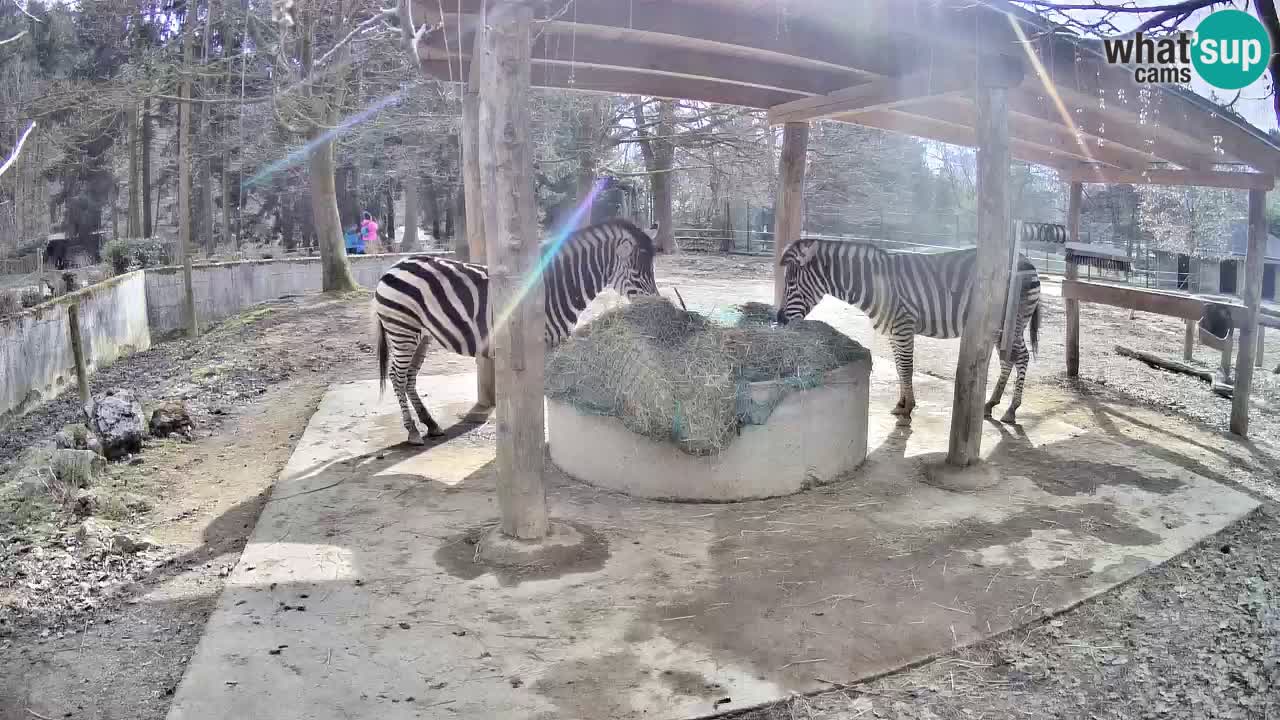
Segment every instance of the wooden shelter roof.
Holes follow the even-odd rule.
[[[774,123],[828,119],[885,129],[958,145],[975,145],[973,89],[978,66],[985,63],[1022,68],[1021,78],[1009,94],[1012,156],[1061,170],[1068,179],[1271,188],[1280,169],[1280,144],[1257,128],[1188,90],[1166,86],[1140,89],[1129,70],[1106,64],[1099,43],[1057,30],[1041,18],[998,0],[529,0],[535,9],[532,85],[693,100],[765,109]],[[488,0],[411,0],[415,25],[433,27],[415,43],[422,69],[431,76],[455,82],[467,77],[476,18]]]

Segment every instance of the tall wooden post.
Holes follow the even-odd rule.
[[[1197,336],[1197,322],[1194,320],[1185,320],[1185,327],[1183,349],[1183,361],[1189,363],[1193,360],[1194,354],[1194,349]]]
[[[79,302],[68,305],[68,318],[70,337],[78,389],[82,407],[86,413],[92,414],[90,387],[88,381],[87,364],[83,348],[83,337],[81,325],[79,318]]]
[[[1230,421],[1230,432],[1243,437],[1248,436],[1249,400],[1253,373],[1261,298],[1265,251],[1267,245],[1266,190],[1249,190],[1249,203],[1248,247],[1247,251],[1244,289],[1241,297],[1246,307],[1246,317],[1242,326],[1238,328],[1239,346],[1236,362],[1236,374],[1232,398],[1232,409]]]
[[[463,96],[462,143],[466,241],[467,257],[459,259],[475,263],[488,263],[487,254],[480,165],[479,90],[480,71],[485,57],[481,46],[484,29],[482,24],[476,31],[472,48],[470,69]],[[492,358],[481,355],[476,358],[477,372],[477,403],[467,415],[469,420],[480,421],[486,418],[496,404],[495,389],[494,362]]]
[[[1069,299],[1065,301],[1066,320],[1065,343],[1065,358],[1067,377],[1077,377],[1079,372],[1079,300]],[[1079,242],[1083,186],[1081,182],[1071,182],[1067,218],[1068,241],[1074,243]],[[1078,280],[1078,268],[1074,263],[1068,262],[1065,269],[1065,277],[1069,280]]]
[[[541,278],[537,276],[539,252],[534,203],[531,156],[528,141],[532,9],[527,4],[510,2],[490,4],[482,44],[476,49],[485,56],[479,77],[479,107],[478,112],[480,175],[489,266],[489,296],[495,327],[490,331],[496,364],[497,414],[497,477],[502,533],[520,539],[539,539],[545,536],[548,526],[543,478],[544,456],[544,293]]]
[[[1008,88],[1021,81],[1021,66],[1011,59],[999,57],[986,61],[979,68],[976,94],[977,180],[977,258],[958,356],[947,462],[953,466],[964,467],[979,461],[988,370],[994,342],[994,333],[1001,319],[1010,273],[1009,257],[1013,240],[1009,225],[1009,190],[1010,154]]]
[[[784,126],[776,194],[775,220],[774,227],[775,287],[774,304],[779,310],[782,304],[784,287],[784,274],[777,263],[786,247],[801,236],[803,220],[803,201],[808,133],[809,127],[807,122],[787,122]]]

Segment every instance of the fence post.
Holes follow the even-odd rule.
[[[87,414],[92,415],[91,398],[88,380],[87,365],[83,351],[81,325],[79,319],[79,302],[68,305],[68,316],[70,337],[81,404]]]

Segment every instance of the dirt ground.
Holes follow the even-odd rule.
[[[160,548],[107,568],[80,562],[63,547],[75,519],[57,514],[0,536],[0,720],[59,718],[154,720],[162,718],[229,569],[234,565],[272,485],[325,388],[334,381],[373,376],[367,296],[285,298],[226,322],[197,340],[172,339],[97,374],[93,389],[131,387],[148,403],[178,397],[188,402],[199,428],[196,439],[149,442],[139,465],[113,464],[110,482],[146,496],[154,508],[124,520],[158,540]],[[1271,444],[1280,438],[1280,375],[1256,374],[1250,453],[1221,473],[1265,502],[1262,511],[1211,541],[1115,592],[1045,623],[887,678],[817,697],[799,698],[741,716],[750,720],[785,718],[995,718],[1280,717],[1280,464]],[[1180,321],[1086,305],[1082,311],[1082,379],[1071,384],[1091,402],[1151,405],[1167,412],[1171,422],[1189,421],[1224,429],[1230,405],[1198,381],[1154,370],[1113,354],[1114,343],[1177,357],[1183,332]],[[728,305],[769,293],[771,266],[766,259],[688,255],[659,260],[659,285],[679,287],[687,299]],[[0,464],[31,443],[45,441],[76,413],[74,398],[63,396],[0,433]],[[1047,281],[1040,354],[1033,363],[1028,394],[1040,383],[1063,383],[1062,302]],[[921,340],[916,354],[919,372],[952,378],[956,342]],[[852,310],[840,328],[887,358],[888,344],[869,335],[869,325]],[[423,372],[463,372],[470,360],[433,351]],[[1273,333],[1266,353],[1271,365],[1280,360],[1280,333]],[[1213,368],[1217,354],[1201,348],[1196,361]]]

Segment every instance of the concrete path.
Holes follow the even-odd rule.
[[[405,447],[393,397],[379,401],[374,381],[334,386],[312,418],[214,612],[169,714],[170,720],[265,718],[284,720],[474,718],[478,720],[684,718],[732,710],[881,673],[1060,611],[1164,561],[1257,507],[1253,500],[1214,481],[1195,457],[1215,442],[1212,435],[1166,436],[1161,416],[1109,409],[1041,385],[1024,406],[1021,429],[988,424],[984,453],[1000,470],[998,485],[969,493],[931,486],[922,470],[945,449],[951,385],[920,377],[918,414],[910,430],[891,424],[887,404],[894,396],[889,364],[879,360],[873,378],[869,461],[849,479],[787,498],[727,505],[673,504],[638,500],[592,488],[551,471],[547,498],[554,517],[570,523],[586,542],[555,565],[494,572],[475,561],[477,538],[497,520],[497,500],[491,472],[493,426],[455,428],[446,441],[425,449]],[[475,382],[469,376],[422,377],[420,387],[438,418],[469,408]]]

